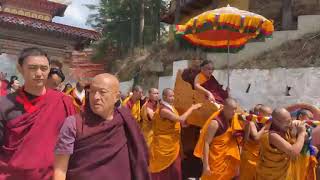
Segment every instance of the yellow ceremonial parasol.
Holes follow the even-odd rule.
[[[232,7],[229,6],[213,10],[207,11],[197,16],[192,18],[184,25],[176,25],[176,37],[181,41],[183,45],[191,47],[199,47],[205,51],[222,52],[227,52],[228,54],[227,62],[228,66],[228,87],[229,85],[229,53],[235,53],[242,49],[250,39],[263,39],[267,37],[271,37],[274,30],[273,22],[260,15]]]

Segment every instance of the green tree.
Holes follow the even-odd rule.
[[[160,22],[160,14],[166,10],[166,0],[101,0],[99,5],[87,5],[88,8],[97,12],[90,16],[87,23],[96,29],[102,32],[102,39],[94,45],[97,52],[96,58],[100,59],[106,56],[110,51],[110,49],[116,49],[117,55],[119,57],[124,56],[133,51],[134,47],[142,47],[145,45],[149,45],[155,42],[159,42],[161,33],[164,29],[164,26]]]

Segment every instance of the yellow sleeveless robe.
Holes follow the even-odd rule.
[[[251,139],[245,141],[241,154],[240,169],[240,180],[255,180],[257,161],[258,163],[259,157],[260,143]]]
[[[239,147],[237,141],[237,139],[233,136],[233,132],[235,132],[243,129],[238,119],[238,114],[236,114],[233,119],[231,125],[224,134],[214,137],[210,145],[209,160],[209,164],[210,168],[213,173],[211,176],[202,176],[201,179],[204,180],[229,180],[236,176],[238,172],[240,164],[240,156]],[[203,151],[205,140],[205,135],[207,131],[209,125],[212,120],[213,119],[218,116],[221,111],[219,111],[214,113],[208,120],[201,131],[200,137],[195,149],[194,154],[196,157],[203,158]]]
[[[139,100],[137,101],[133,104],[133,105],[131,109],[131,113],[137,122],[140,124],[141,118],[141,111],[140,104],[140,100]],[[131,96],[127,97],[122,103],[122,106],[126,106],[129,101],[131,98]]]
[[[285,153],[275,148],[271,147],[269,139],[269,133],[267,133],[262,136],[261,143],[260,157],[257,168],[257,180],[307,180],[316,179],[315,172],[316,161],[314,157],[306,156],[304,155],[300,155],[296,158],[292,158]],[[288,132],[286,138],[290,142],[295,141],[290,136]]]
[[[141,129],[148,146],[149,147],[150,147],[153,137],[153,128],[152,130],[153,119],[151,120],[150,121],[147,113],[147,104],[148,102],[144,104],[141,109],[141,119],[142,117]]]
[[[196,83],[200,84],[201,85],[205,83],[205,82],[209,80],[209,78],[207,78],[204,74],[200,72],[196,77],[195,79]]]
[[[154,116],[153,121],[153,133],[154,133],[152,142],[150,148],[150,164],[149,169],[151,173],[157,173],[162,171],[169,167],[178,157],[180,152],[180,136],[181,130],[180,123],[176,122],[166,119],[160,118],[160,108],[158,108]],[[177,111],[174,108],[174,114],[179,115]]]

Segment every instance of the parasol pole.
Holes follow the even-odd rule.
[[[228,32],[228,40],[227,47],[228,45],[227,49],[228,47],[227,58],[227,79],[228,77],[227,82],[227,88],[230,88],[230,32]]]

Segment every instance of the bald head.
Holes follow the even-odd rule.
[[[166,96],[170,93],[174,91],[170,88],[165,88],[162,93],[163,96]]]
[[[155,88],[150,88],[148,91],[149,95],[150,94],[154,92],[159,90]]]
[[[232,98],[229,98],[225,99],[225,100],[223,104],[223,111],[224,115],[228,120],[232,119],[236,112],[237,108],[238,105],[236,100]]]
[[[143,91],[142,87],[140,85],[136,85],[135,87],[134,85],[133,91]]]
[[[111,90],[119,92],[120,90],[120,84],[118,79],[113,75],[108,73],[103,73],[105,74],[100,74],[94,77],[91,84],[93,84],[97,85],[101,83],[102,86],[106,87]]]
[[[226,98],[223,104],[225,108],[225,106],[237,107],[237,101],[235,99],[231,98],[227,98],[227,100]]]
[[[100,74],[94,77],[91,83],[89,91],[89,97],[90,107],[93,112],[98,115],[104,118],[108,118],[108,117],[112,116],[116,102],[118,101],[120,97],[119,84],[120,84],[118,79],[113,75],[106,73],[104,74]]]
[[[141,86],[137,85],[133,87],[132,98],[134,102],[141,99],[143,96],[143,90]]]
[[[163,96],[163,100],[171,104],[173,104],[174,100],[174,91],[172,89],[168,88],[167,88],[163,90],[162,95]]]
[[[278,120],[286,116],[290,116],[290,113],[284,108],[276,108],[272,113],[272,115],[273,119]]]
[[[258,115],[265,116],[271,116],[271,115],[273,111],[271,107],[269,106],[263,105],[261,106],[259,112],[260,110],[260,114]]]
[[[155,88],[150,88],[148,92],[149,96],[149,100],[154,101],[158,101],[159,99],[159,90]]]
[[[284,132],[290,127],[292,119],[290,113],[284,108],[276,108],[272,113],[272,126],[276,126],[278,130],[279,129]]]
[[[254,114],[258,115],[260,112],[260,110],[263,105],[262,104],[258,104],[254,107],[253,112],[254,110]]]

